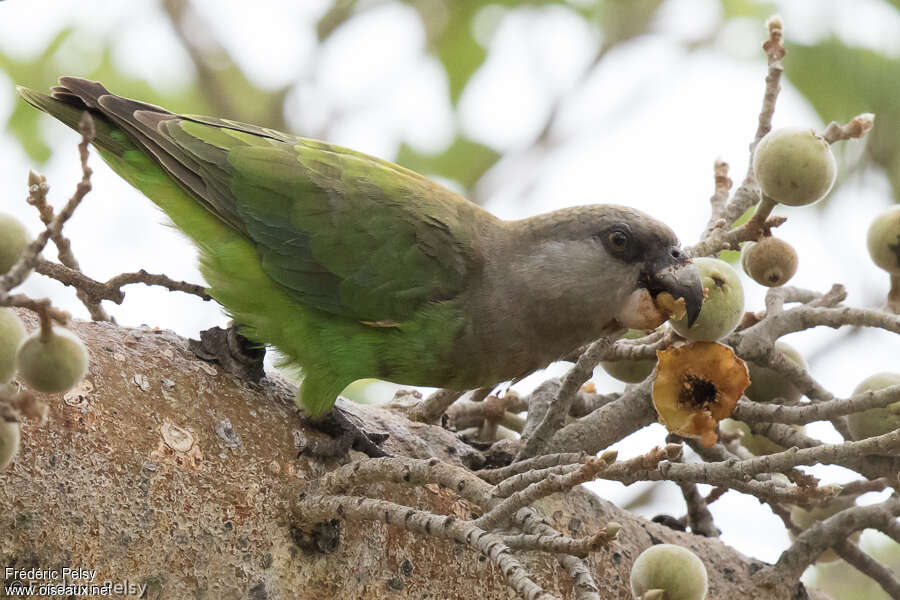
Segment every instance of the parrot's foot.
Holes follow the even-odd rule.
[[[228,372],[243,380],[258,382],[265,376],[263,364],[266,349],[251,342],[237,332],[237,328],[233,325],[226,329],[215,327],[200,332],[200,340],[190,340],[190,348],[195,355],[204,360],[217,362]]]
[[[682,520],[666,514],[660,514],[655,516],[651,519],[653,522],[661,524],[678,531],[687,531],[685,524]]]
[[[386,433],[372,432],[367,432],[355,424],[346,412],[335,406],[330,412],[319,420],[306,419],[308,425],[328,435],[330,439],[323,441],[317,441],[307,440],[306,444],[300,451],[323,457],[340,457],[345,455],[351,448],[364,453],[371,458],[393,457],[379,446],[390,436]]]

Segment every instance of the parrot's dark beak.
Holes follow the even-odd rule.
[[[693,324],[699,315],[704,298],[702,282],[697,268],[682,250],[678,246],[673,246],[664,254],[649,264],[646,273],[646,287],[654,299],[660,292],[668,292],[674,299],[683,298],[689,327]]]

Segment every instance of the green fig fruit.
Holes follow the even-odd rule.
[[[4,213],[0,213],[0,275],[5,274],[19,259],[31,240],[27,231],[20,221],[11,215]]]
[[[635,598],[642,598],[649,590],[664,590],[666,600],[703,600],[707,597],[708,578],[706,569],[702,561],[691,551],[683,547],[671,544],[658,544],[648,548],[641,553],[633,564],[630,576],[630,587]]]
[[[17,351],[26,334],[26,329],[20,318],[9,308],[1,307],[0,312],[0,384],[10,381],[15,374]]]
[[[754,152],[753,165],[757,180],[764,195],[779,203],[791,206],[802,206],[814,203],[825,197],[830,190],[836,178],[836,160],[828,142],[809,128],[789,127],[771,131],[760,140]]]
[[[867,244],[869,253],[874,263],[880,268],[891,274],[900,276],[900,206],[895,206],[884,213],[875,218],[869,228],[867,236]]]
[[[886,407],[868,410],[848,415],[847,422],[851,435],[856,441],[884,434],[894,430],[900,427],[900,402],[895,402]],[[854,390],[854,395],[868,391],[877,391],[886,387],[900,384],[900,374],[887,372],[883,372],[870,376],[858,384]]]
[[[654,357],[653,359],[606,361],[601,361],[600,364],[609,375],[618,380],[627,383],[638,383],[644,380],[652,371],[657,361]],[[638,339],[647,335],[647,332],[639,330],[631,329],[623,336],[626,339]]]
[[[54,328],[47,340],[41,340],[41,331],[36,331],[23,342],[19,349],[17,359],[19,375],[27,385],[37,391],[45,393],[57,393],[66,391],[76,385],[86,375],[88,364],[88,356],[85,346],[76,335],[67,330]]]
[[[744,271],[755,281],[761,285],[768,287],[778,287],[783,285],[792,278],[796,272],[798,264],[798,257],[794,248],[786,242],[780,239],[772,237],[765,237],[757,243],[746,245],[742,252],[741,263]]]
[[[706,257],[692,259],[699,272],[706,295],[699,316],[690,328],[687,324],[687,317],[669,321],[678,334],[692,341],[715,341],[728,335],[734,330],[743,315],[744,299],[743,289],[737,272],[727,263],[718,259]]]
[[[766,455],[784,451],[784,448],[767,437],[762,435],[752,433],[749,426],[745,422],[728,418],[719,422],[720,431],[729,434],[741,434],[741,444],[751,453],[757,456]]]
[[[790,403],[798,401],[802,395],[801,391],[787,378],[770,368],[761,366],[749,361],[748,365],[751,384],[744,393],[751,400],[762,403],[769,402],[780,397]],[[783,354],[787,360],[799,367],[805,369],[807,365],[805,361],[798,351],[785,342],[779,340],[775,344],[775,348]]]

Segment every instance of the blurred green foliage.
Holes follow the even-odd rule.
[[[43,51],[32,57],[18,58],[0,53],[0,68],[17,84],[44,90],[61,75],[59,53],[66,52],[65,64],[96,65],[77,74],[101,81],[117,93],[188,113],[209,114],[285,129],[283,106],[290,87],[273,91],[256,87],[219,44],[207,42],[216,37],[191,10],[189,0],[160,0],[160,5],[195,65],[195,84],[167,92],[123,72],[112,59],[113,39],[101,40],[99,57],[95,47],[66,43],[76,32],[69,28],[61,29]],[[877,113],[876,126],[868,140],[866,157],[889,175],[896,196],[900,199],[900,139],[892,129],[900,120],[900,60],[865,49],[851,48],[832,38],[810,46],[790,45],[785,75],[807,98],[825,120],[845,119],[864,111]],[[597,34],[595,65],[609,49],[650,31],[663,0],[402,0],[416,10],[425,30],[427,50],[440,60],[447,74],[449,101],[454,109],[467,83],[486,60],[488,49],[475,36],[476,22],[486,9],[494,12],[551,5],[561,5],[581,17]],[[468,193],[501,156],[498,152],[457,132],[450,145],[434,153],[424,153],[401,143],[395,160],[418,172],[454,180]],[[41,163],[49,158],[51,150],[40,133],[40,114],[18,101],[5,125],[32,160]],[[314,26],[320,44],[353,19],[382,4],[387,0],[335,0]],[[720,0],[723,26],[728,19],[764,19],[772,10],[771,3],[751,0]],[[202,37],[206,42],[194,44],[192,36]],[[900,0],[890,0],[897,7]]]
[[[398,163],[414,171],[436,175],[459,182],[466,189],[471,188],[478,180],[487,168],[495,163],[501,155],[484,145],[473,141],[460,134],[448,148],[441,153],[432,155],[419,153],[405,143],[401,145],[396,158]]]
[[[207,112],[209,107],[196,87],[186,88],[174,94],[162,94],[145,81],[128,76],[117,68],[111,58],[111,47],[106,45],[98,63],[93,56],[84,56],[84,64],[96,64],[96,67],[82,75],[106,83],[122,95],[138,98],[151,103],[183,107],[186,112]],[[18,85],[40,90],[44,90],[56,84],[58,77],[65,74],[58,71],[56,59],[57,53],[62,51],[63,44],[73,33],[73,29],[67,28],[60,31],[46,48],[38,56],[22,59],[0,53],[0,68]],[[6,124],[7,130],[13,134],[30,158],[41,163],[49,159],[51,152],[39,131],[39,123],[44,116],[23,102],[15,102],[13,110]],[[66,52],[90,52],[90,50],[65,47]]]
[[[777,11],[775,7],[774,3],[755,0],[720,0],[723,12],[723,16],[725,20],[737,18],[750,18],[760,20],[764,20]]]
[[[101,55],[97,58],[96,50],[65,42],[76,32],[70,28],[62,29],[42,52],[35,56],[22,59],[0,53],[0,67],[16,84],[46,90],[62,74],[75,74],[101,81],[116,93],[188,113],[211,114],[285,130],[283,103],[290,88],[274,91],[264,90],[254,86],[220,45],[207,42],[215,36],[191,10],[189,0],[160,0],[160,5],[170,19],[172,27],[195,64],[195,84],[173,91],[165,91],[121,71],[112,58],[113,39],[101,40]],[[586,20],[597,33],[597,58],[612,46],[625,42],[647,31],[662,0],[609,0],[593,1],[533,0],[526,2],[514,0],[406,0],[417,12],[423,24],[428,51],[440,60],[446,72],[450,104],[455,107],[467,83],[486,60],[488,49],[474,36],[474,24],[483,10],[530,8],[551,5],[563,5]],[[457,182],[469,192],[484,173],[500,159],[501,154],[458,133],[452,142],[438,153],[426,154],[401,143],[396,159],[401,165],[426,174],[440,176]],[[50,157],[51,150],[42,136],[39,126],[42,115],[18,101],[5,126],[32,160],[42,164]],[[347,22],[386,2],[379,1],[335,0],[317,21],[315,34],[321,44]],[[79,73],[60,72],[59,52],[66,52],[65,64],[97,65]],[[193,44],[199,25],[204,43]]]
[[[800,90],[826,122],[833,120],[845,121],[862,112],[873,112],[876,116],[875,124],[867,139],[867,155],[890,179],[895,198],[900,200],[900,137],[897,130],[900,119],[900,59],[886,56],[868,49],[849,47],[834,38],[809,46],[789,45],[785,71],[792,84]]]
[[[741,271],[740,263],[741,252],[734,250],[724,250],[719,253],[718,258],[731,264],[738,270]],[[732,228],[736,228],[750,220],[756,211],[756,205],[750,208],[734,222]]]

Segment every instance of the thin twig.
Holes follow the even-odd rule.
[[[494,495],[499,498],[505,498],[553,475],[565,475],[576,471],[580,469],[583,464],[572,464],[570,465],[563,465],[528,471],[504,480],[496,484]]]
[[[744,224],[734,229],[729,230],[724,227],[722,219],[717,222],[721,226],[712,230],[707,238],[695,245],[684,249],[690,257],[707,256],[714,256],[723,250],[740,250],[740,243],[748,241],[757,241],[765,236],[771,235],[771,230],[785,222],[787,218],[779,216],[770,217],[771,211],[776,205],[776,201],[764,196],[752,218]]]
[[[28,203],[36,207],[43,223],[47,226],[52,223],[54,216],[54,211],[47,201],[46,197],[49,190],[46,178],[31,171],[28,178],[29,190]],[[51,239],[57,248],[57,253],[59,261],[70,269],[80,273],[80,266],[71,249],[71,241],[60,231],[51,235]],[[76,295],[88,310],[92,319],[96,321],[110,321],[110,318],[98,301],[91,299],[84,290],[76,287]]]
[[[769,36],[763,46],[768,62],[768,71],[762,105],[758,118],[757,129],[749,147],[750,163],[744,179],[733,195],[730,201],[712,218],[698,244],[685,250],[689,256],[713,256],[725,249],[739,250],[741,242],[758,240],[761,236],[769,234],[772,228],[784,223],[784,218],[778,217],[768,218],[774,204],[761,203],[751,221],[736,229],[730,229],[734,222],[761,199],[761,195],[754,171],[752,157],[757,144],[771,129],[771,124],[777,98],[781,88],[780,83],[783,71],[782,60],[786,53],[783,43],[782,24],[780,18],[772,17],[767,22]]]
[[[717,228],[721,228],[727,226],[723,219],[723,215],[730,191],[733,183],[729,176],[729,165],[724,161],[717,159],[714,163],[714,192],[710,199],[711,214],[706,229],[700,239],[705,239]]]
[[[408,458],[394,457],[356,461],[328,473],[317,481],[317,492],[321,494],[345,493],[353,487],[376,482],[390,482],[407,485],[439,484],[454,491],[462,497],[486,509],[495,502],[493,487],[471,472],[436,459],[425,460]]]
[[[592,454],[604,449],[632,433],[656,421],[657,415],[651,401],[650,392],[652,381],[651,377],[627,391],[616,400],[605,405],[586,416],[563,427],[552,439],[545,452],[581,451]]]
[[[556,554],[566,554],[581,558],[586,557],[589,553],[597,550],[609,544],[616,536],[620,528],[617,524],[609,525],[595,535],[579,538],[572,538],[558,533],[540,534],[519,534],[502,536],[503,541],[513,550],[540,551]]]
[[[882,527],[900,515],[900,498],[893,497],[882,503],[868,506],[849,508],[817,523],[798,535],[790,547],[782,553],[776,564],[761,571],[757,575],[759,583],[769,583],[784,579],[797,580],[803,572],[822,552],[846,539],[854,532],[869,527]]]
[[[771,422],[800,425],[847,415],[871,409],[882,408],[900,400],[900,384],[873,391],[866,391],[845,399],[837,399],[796,406],[753,402],[744,398],[740,399],[732,415],[736,419],[749,423],[758,422]]]
[[[581,452],[573,453],[547,454],[523,461],[517,462],[505,467],[480,470],[475,473],[478,477],[490,483],[497,483],[511,477],[532,471],[560,466],[579,465],[586,463],[590,456]]]
[[[485,401],[479,402],[471,400],[461,400],[454,403],[446,410],[449,420],[450,427],[458,431],[466,428],[480,426],[484,420],[494,418],[500,415],[500,420],[504,421],[510,413],[519,413],[528,409],[528,401],[514,392],[509,391],[501,396],[489,396]]]
[[[615,459],[615,452],[610,455],[589,460],[576,471],[563,475],[551,474],[543,480],[533,483],[523,490],[515,493],[503,500],[474,522],[481,529],[489,530],[501,525],[511,518],[521,508],[531,505],[539,499],[558,492],[566,491],[580,484],[595,478]]]
[[[829,123],[821,136],[830,144],[841,141],[865,136],[874,124],[875,115],[871,113],[862,113],[843,125],[833,121]]]
[[[437,515],[383,500],[359,497],[307,495],[300,499],[296,508],[297,515],[303,522],[312,523],[330,520],[336,515],[349,520],[377,521],[396,526],[411,532],[457,541],[479,551],[493,562],[510,585],[526,600],[551,600],[555,598],[535,583],[531,574],[512,554],[499,535],[481,529],[472,522],[461,520],[453,516]]]
[[[732,460],[715,463],[662,463],[658,469],[663,478],[675,481],[691,481],[725,485],[736,480],[748,479],[759,473],[784,472],[801,465],[828,464],[840,464],[843,459],[869,454],[892,454],[900,450],[900,429],[882,435],[855,442],[845,442],[841,444],[825,445],[803,449],[791,448],[785,451],[743,460]]]
[[[126,285],[141,283],[147,285],[163,287],[171,291],[177,291],[195,295],[205,301],[213,299],[207,293],[203,286],[182,281],[177,281],[161,274],[151,274],[142,269],[136,272],[119,274],[103,283],[95,280],[78,270],[65,265],[44,260],[39,260],[34,269],[39,273],[58,281],[65,285],[74,287],[92,302],[97,301],[108,300],[120,305],[124,300],[126,294],[121,288]]]
[[[572,403],[581,385],[590,378],[595,367],[613,344],[615,339],[611,337],[604,337],[590,345],[587,351],[580,357],[576,363],[563,379],[562,384],[556,398],[550,406],[541,422],[527,439],[525,445],[518,453],[516,461],[528,459],[544,452],[553,436],[564,424]]]
[[[687,523],[693,533],[706,537],[717,537],[722,533],[715,525],[713,517],[708,508],[706,500],[699,492],[695,483],[682,482],[678,484],[681,490],[687,506]]]
[[[835,552],[849,564],[878,583],[894,600],[900,600],[900,582],[891,570],[860,549],[858,545],[845,539],[837,543],[834,547]]]
[[[590,571],[582,560],[574,556],[568,555],[558,555],[557,559],[573,580],[573,592],[576,600],[601,600],[598,588]],[[557,531],[542,519],[537,511],[532,508],[522,508],[515,516],[515,523],[525,531],[533,534],[552,535]],[[617,525],[611,522],[607,524],[607,531],[611,531]]]
[[[408,415],[410,420],[428,423],[434,423],[442,416],[451,405],[465,393],[465,391],[446,389],[439,389],[433,393],[421,402],[411,408]]]
[[[889,482],[897,480],[897,474],[900,469],[900,459],[888,456],[879,456],[875,455],[863,456],[848,455],[837,458],[835,464],[858,472],[869,479],[878,479],[882,478]],[[820,447],[823,443],[807,436],[797,429],[790,426],[778,423],[750,423],[752,433],[764,435],[781,446],[787,448],[796,447],[802,449]]]
[[[82,173],[82,177],[75,190],[60,212],[47,224],[45,228],[27,247],[16,263],[4,275],[0,275],[0,306],[15,306],[35,311],[40,317],[42,337],[50,335],[51,320],[64,324],[68,322],[69,316],[66,312],[53,308],[49,299],[35,300],[23,295],[10,295],[8,292],[18,286],[26,279],[40,259],[40,255],[49,240],[60,235],[63,227],[91,189],[91,179],[92,171],[88,164],[89,153],[88,148],[95,135],[94,123],[89,113],[84,111],[79,127],[82,136],[78,147]]]

